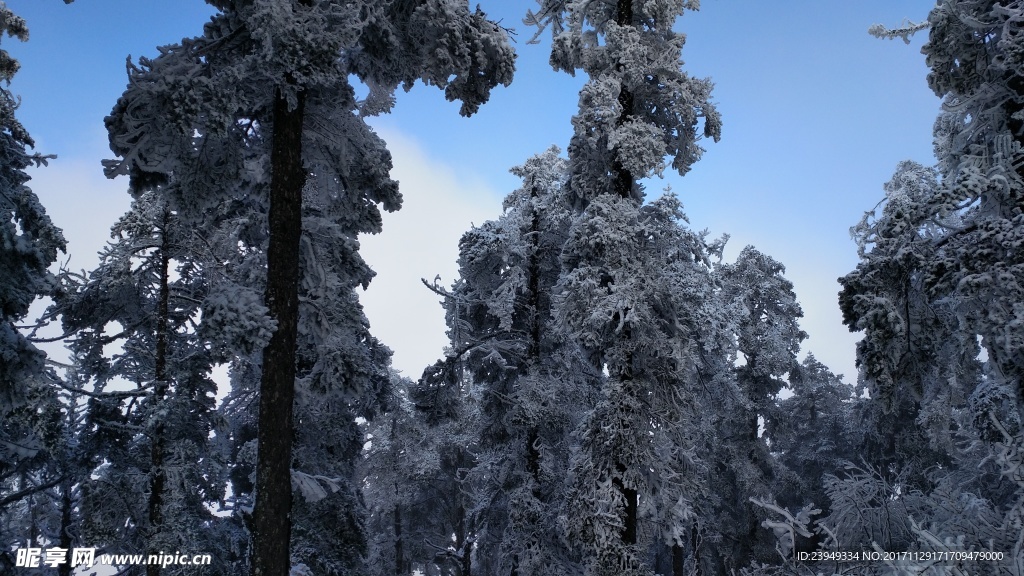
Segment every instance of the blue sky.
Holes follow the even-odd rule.
[[[673,175],[647,184],[650,197],[669,184],[682,199],[693,228],[731,234],[727,260],[749,243],[785,264],[806,314],[802,324],[811,337],[803,346],[852,382],[855,335],[841,325],[836,279],[856,267],[856,251],[847,230],[882,198],[882,186],[902,158],[932,164],[931,127],[940,103],[926,85],[921,33],[910,45],[871,38],[866,31],[872,23],[896,26],[905,19],[923,20],[934,3],[927,0],[783,0],[705,0],[700,12],[686,14],[677,27],[688,36],[683,56],[688,74],[712,78],[724,125],[721,143],[706,142],[706,156],[683,178]],[[517,75],[512,87],[497,90],[477,115],[467,119],[435,89],[420,85],[400,97],[393,113],[372,122],[391,147],[406,203],[402,211],[385,219],[384,234],[364,240],[364,253],[380,275],[363,298],[376,335],[395,350],[395,365],[413,378],[440,353],[445,340],[442,310],[417,280],[440,275],[446,284],[454,278],[458,238],[470,224],[498,216],[503,196],[519,185],[507,169],[554,144],[566,147],[582,81],[550,69],[546,44],[526,44],[533,32],[520,23],[532,1],[488,0],[479,4],[494,19],[517,30]],[[37,141],[37,152],[59,155],[49,167],[35,172],[32,186],[69,238],[70,267],[92,269],[111,223],[127,208],[126,182],[104,180],[99,161],[109,156],[102,121],[126,85],[125,57],[157,54],[156,47],[198,34],[213,10],[200,0],[80,0],[69,6],[58,0],[7,0],[6,5],[28,21],[31,37],[25,45],[5,37],[1,44],[23,62],[11,89],[24,100],[17,114]]]

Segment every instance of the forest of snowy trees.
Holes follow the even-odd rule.
[[[924,34],[929,88],[944,101],[934,129],[935,164],[902,161],[852,232],[860,263],[836,285],[844,323],[858,334],[856,382],[845,382],[811,354],[801,355],[803,312],[781,262],[749,245],[727,260],[726,242],[691,224],[673,191],[653,193],[645,186],[669,170],[684,175],[723,134],[711,80],[692,77],[682,69],[684,12],[699,9],[698,0],[543,0],[522,9],[527,38],[550,39],[552,71],[583,77],[571,136],[510,169],[522,184],[505,197],[502,213],[462,234],[455,282],[422,282],[444,306],[450,345],[415,381],[393,369],[388,345],[375,337],[358,298],[375,274],[360,255],[359,234],[384,233],[381,213],[403,205],[387,145],[366,122],[397,105],[395,93],[422,80],[473,116],[497,88],[514,82],[512,31],[461,0],[206,0],[217,12],[198,34],[131,63],[126,88],[105,121],[113,158],[104,163],[108,178],[124,177],[133,204],[115,223],[95,270],[76,272],[58,265],[68,243],[28,183],[28,168],[48,163],[15,115],[20,100],[9,88],[20,63],[0,49],[0,570],[0,574],[528,576],[582,575],[971,574],[1024,575],[1024,0],[940,0],[923,22],[870,30],[882,39]],[[27,24],[0,1],[0,33],[27,41]],[[208,564],[145,563],[166,555],[207,555]],[[69,362],[50,359],[41,346],[55,342],[67,348]],[[88,549],[112,565],[91,567],[74,552]],[[28,309],[38,298],[49,304],[38,319]]]

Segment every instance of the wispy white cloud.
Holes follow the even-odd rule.
[[[440,358],[447,343],[445,320],[439,297],[421,284],[421,278],[431,281],[438,275],[446,288],[457,276],[458,240],[474,223],[478,225],[500,215],[503,192],[494,191],[480,178],[465,170],[459,170],[434,157],[416,140],[392,129],[378,129],[392,153],[394,165],[391,176],[399,181],[404,200],[402,209],[395,213],[385,213],[382,234],[361,236],[361,253],[377,273],[368,290],[360,295],[374,335],[394,351],[393,365],[411,378],[418,378],[424,368]]]
[[[438,274],[446,287],[457,277],[458,239],[474,223],[478,224],[499,214],[501,196],[478,177],[456,169],[431,156],[422,145],[410,137],[390,128],[381,130],[395,161],[392,176],[400,181],[405,204],[400,212],[384,215],[384,233],[362,237],[362,254],[377,273],[368,291],[360,295],[371,323],[372,333],[395,351],[394,366],[410,377],[417,378],[422,370],[441,356],[446,342],[444,315],[437,296],[420,284],[420,277],[432,281]],[[30,184],[56,225],[62,228],[68,243],[68,254],[61,259],[72,271],[93,270],[99,262],[97,254],[109,239],[110,226],[131,206],[125,179],[109,180],[103,176],[100,160],[110,155],[101,137],[91,138],[74,157],[62,157],[50,162],[48,166],[32,170]],[[58,343],[47,347],[49,353],[56,358],[67,357]],[[41,301],[33,308],[32,317],[40,315],[48,302]]]
[[[127,192],[127,179],[109,180],[103,175],[101,160],[112,156],[106,146],[105,134],[97,130],[74,156],[59,156],[44,167],[34,168],[29,172],[32,178],[28,184],[37,195],[53,222],[63,230],[69,248],[64,260],[68,260],[68,268],[75,271],[92,270],[99,262],[97,254],[107,243],[111,226],[129,208],[131,199]],[[47,149],[44,142],[36,147],[45,154]]]
[[[67,250],[51,268],[55,272],[61,267],[77,272],[93,270],[99,263],[98,253],[109,239],[109,230],[114,223],[130,206],[130,198],[126,191],[127,180],[112,181],[103,176],[100,160],[110,156],[105,145],[105,136],[98,131],[86,140],[74,156],[64,155],[49,161],[48,166],[30,168],[28,186],[35,192],[54,224],[62,229],[67,243]],[[50,358],[59,362],[67,361],[68,355],[61,342],[39,344]],[[37,300],[30,309],[28,320],[33,321],[41,316],[51,301],[47,298]],[[38,334],[43,337],[55,337],[61,334],[60,326],[50,326]],[[44,153],[49,150],[44,142],[37,142],[37,150]]]
[[[408,376],[416,379],[424,368],[442,356],[447,341],[444,313],[437,296],[421,285],[421,277],[431,281],[438,275],[446,287],[457,277],[458,240],[468,228],[500,215],[501,199],[509,190],[498,191],[470,170],[445,163],[414,138],[392,128],[380,128],[379,133],[387,141],[395,162],[392,176],[400,181],[405,204],[400,212],[384,215],[384,230],[381,234],[361,236],[362,254],[377,273],[367,292],[360,293],[374,335],[394,350],[394,366]],[[113,181],[104,178],[99,160],[110,155],[99,134],[74,157],[58,158],[45,167],[32,170],[31,185],[55,223],[63,229],[68,242],[68,267],[72,270],[92,270],[98,263],[97,253],[109,239],[109,228],[130,206],[124,178]],[[824,250],[805,247],[800,254],[784,254],[782,249],[769,250],[768,254],[786,264],[804,313],[801,326],[810,336],[801,346],[851,383],[856,381],[853,350],[859,335],[849,333],[841,322],[835,278],[847,271],[829,272]],[[725,260],[732,261],[745,244],[757,241],[738,233],[728,244]],[[32,310],[34,315],[43,311],[42,302]]]

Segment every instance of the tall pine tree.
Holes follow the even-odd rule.
[[[48,269],[66,245],[61,230],[53,224],[37,196],[28,186],[28,167],[44,165],[50,157],[31,152],[35,142],[15,115],[19,101],[8,87],[20,64],[5,50],[0,51],[0,103],[0,495],[0,522],[7,523],[24,511],[34,514],[36,499],[46,499],[43,493],[60,483],[60,464],[54,460],[62,448],[61,403],[53,386],[57,377],[45,367],[45,354],[34,345],[18,325],[26,319],[31,304],[38,298],[52,294],[58,283]],[[0,3],[0,34],[24,41],[29,38],[26,22]],[[38,543],[36,530],[30,528],[25,534],[7,534],[0,544],[6,549],[0,553],[0,568],[8,561],[8,547],[14,538]]]
[[[640,523],[641,515],[662,515],[653,538],[682,544],[682,525],[690,525],[686,483],[675,476],[686,456],[676,437],[663,444],[670,427],[692,428],[696,405],[682,390],[696,383],[698,339],[687,319],[700,306],[682,302],[689,294],[674,290],[689,277],[705,275],[706,249],[692,246],[674,220],[682,216],[677,201],[668,199],[642,211],[643,190],[637,180],[663,172],[666,156],[681,175],[700,157],[699,134],[718,139],[721,121],[710,99],[711,82],[689,78],[679,68],[684,38],[671,29],[684,10],[696,4],[664,1],[642,2],[620,0],[608,3],[576,2],[542,2],[538,13],[529,15],[528,22],[553,28],[552,66],[572,74],[581,69],[590,77],[580,94],[580,113],[573,119],[574,133],[568,149],[570,170],[567,188],[574,204],[580,211],[562,253],[563,273],[557,288],[556,317],[589,353],[594,370],[607,372],[601,400],[582,428],[582,445],[569,468],[574,484],[566,515],[568,534],[587,556],[590,574],[649,574]]]
[[[297,0],[208,0],[221,11],[206,26],[203,35],[163,49],[160,56],[132,68],[129,87],[107,122],[113,150],[123,159],[109,164],[109,175],[129,174],[135,194],[165,182],[175,182],[169,204],[188,217],[242,194],[263,195],[268,212],[266,245],[257,247],[266,254],[265,304],[276,326],[262,356],[253,532],[252,574],[282,576],[289,570],[293,409],[296,376],[304,202],[319,204],[352,239],[357,233],[378,231],[381,223],[375,209],[356,212],[357,218],[345,221],[343,207],[382,204],[389,211],[399,207],[396,183],[388,178],[389,159],[383,144],[365,125],[362,116],[388,110],[398,84],[409,86],[418,78],[445,89],[447,98],[463,100],[462,113],[473,114],[494,85],[511,81],[513,55],[503,32],[478,12],[471,14],[461,2],[352,2]],[[371,88],[365,103],[357,102],[348,79],[353,74]],[[256,145],[256,156],[242,153]],[[317,182],[306,183],[312,173]]]
[[[217,387],[210,375],[216,361],[198,327],[210,289],[209,273],[215,268],[202,262],[215,262],[209,243],[170,211],[164,199],[152,191],[142,195],[112,229],[113,240],[102,253],[99,267],[88,275],[67,274],[48,315],[60,316],[76,361],[74,373],[79,389],[89,389],[88,427],[82,432],[83,442],[91,446],[98,467],[80,479],[86,530],[96,544],[109,552],[157,554],[170,549],[199,549],[201,528],[214,520],[208,508],[222,498],[224,482],[223,459],[215,434],[219,419],[214,410]],[[122,493],[146,494],[142,499],[124,499]],[[160,567],[152,564],[145,569],[150,575],[160,573]],[[120,349],[110,357],[106,354],[111,348]]]
[[[578,560],[558,534],[557,518],[567,490],[564,473],[573,442],[570,435],[594,402],[601,375],[587,363],[575,342],[553,326],[552,293],[561,271],[560,256],[573,216],[565,195],[567,164],[554,147],[511,171],[523,179],[523,186],[506,198],[502,216],[465,233],[460,242],[460,276],[446,301],[453,354],[462,355],[479,405],[471,434],[478,438],[477,463],[467,478],[475,499],[474,514],[477,518],[477,567],[485,573],[520,574],[564,574],[578,570]]]

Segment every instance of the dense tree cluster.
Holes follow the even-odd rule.
[[[1024,221],[1021,111],[1020,24],[1024,9],[1018,2],[941,2],[917,29],[928,29],[929,39],[922,50],[931,69],[927,84],[944,102],[934,130],[937,166],[931,167],[902,162],[885,188],[885,199],[852,230],[860,248],[861,264],[841,280],[840,304],[850,329],[865,331],[857,350],[862,385],[875,401],[862,412],[878,433],[868,444],[874,467],[861,467],[826,487],[841,510],[833,513],[839,544],[866,530],[896,546],[928,551],[987,550],[1003,552],[1007,561],[983,569],[996,573],[1019,574],[1024,557],[1019,520],[1022,500],[1019,451],[1022,444],[1021,284],[1024,280],[1020,235]],[[856,493],[887,495],[891,504],[871,508],[896,514],[882,522],[879,514],[867,515]],[[921,570],[921,563],[905,562],[900,569]]]
[[[118,565],[121,574],[401,575],[910,574],[1024,574],[1024,94],[1021,2],[970,0],[938,3],[925,22],[872,34],[900,38],[928,29],[929,85],[945,103],[935,125],[936,166],[901,162],[878,205],[851,229],[861,263],[840,280],[839,304],[849,329],[862,332],[855,387],[808,354],[800,361],[802,311],[782,263],[750,246],[726,262],[726,241],[692,228],[674,192],[648,197],[644,183],[670,168],[683,175],[723,133],[710,82],[684,73],[678,19],[699,2],[674,0],[546,1],[525,16],[539,38],[550,30],[552,68],[586,75],[565,156],[554,146],[511,170],[521,181],[496,218],[464,232],[454,284],[424,283],[445,307],[449,347],[415,382],[391,369],[391,351],[373,336],[357,295],[374,275],[359,253],[359,234],[382,232],[381,213],[402,205],[388,150],[365,119],[392,109],[395,89],[421,81],[440,88],[470,116],[513,74],[514,55],[505,30],[457,0],[208,0],[218,11],[201,33],[130,65],[128,87],[105,122],[116,159],[106,162],[108,176],[128,175],[132,208],[117,221],[95,271],[50,270],[65,242],[27,185],[26,167],[46,163],[15,116],[16,98],[0,88],[0,574],[14,573],[27,548],[97,547],[97,554],[155,554],[171,550],[203,550],[213,558],[211,566]],[[60,325],[71,360],[57,367],[37,347],[37,331],[21,325],[39,296],[53,300],[38,324]],[[800,552],[917,551],[918,556],[807,562]],[[25,40],[25,24],[0,3],[1,31]],[[924,555],[954,552],[1000,554],[983,561]],[[0,49],[0,79],[9,81],[18,64]],[[39,570],[71,575],[68,562]],[[220,386],[213,374],[227,367],[230,382]],[[367,88],[358,99],[352,78]]]
[[[391,109],[394,89],[420,80],[440,88],[469,116],[487,99],[491,87],[511,81],[514,57],[504,31],[461,2],[322,2],[292,1],[210,2],[218,11],[199,36],[162,48],[159,56],[130,65],[128,87],[106,122],[115,159],[106,163],[107,176],[128,175],[135,205],[120,223],[97,271],[64,275],[60,284],[46,271],[62,241],[41,214],[22,177],[13,184],[23,198],[9,226],[27,237],[4,245],[19,248],[38,237],[41,242],[17,265],[38,276],[3,284],[24,293],[11,311],[12,320],[24,315],[34,295],[57,291],[48,318],[60,319],[71,340],[75,383],[62,386],[90,399],[76,423],[75,439],[96,441],[67,482],[79,501],[72,505],[82,525],[60,529],[109,553],[211,549],[222,563],[210,573],[286,574],[290,571],[345,574],[361,565],[366,546],[363,506],[353,466],[363,445],[356,419],[372,417],[388,396],[390,351],[371,336],[355,292],[374,275],[358,254],[358,234],[380,232],[379,206],[394,211],[402,204],[384,142],[365,124],[365,117]],[[33,486],[48,490],[42,471],[19,470],[6,483],[19,488],[10,503],[22,503]],[[217,411],[210,372],[216,365],[230,366],[232,391]],[[26,341],[20,354],[35,371],[12,380],[21,386],[44,377],[42,358]],[[55,406],[51,420],[78,413],[77,405]],[[372,90],[358,101],[349,80],[353,76]],[[28,392],[20,389],[4,409],[21,408]],[[147,494],[142,503],[127,503],[124,494]],[[30,543],[54,541],[32,529]],[[24,35],[23,23],[6,13],[17,34]],[[12,124],[21,145],[31,144],[18,125]],[[7,164],[19,172],[30,160],[26,159]],[[129,567],[155,575],[160,567]],[[40,451],[30,443],[22,451],[32,456]],[[60,431],[51,421],[36,428]],[[52,396],[55,386],[37,387]]]

